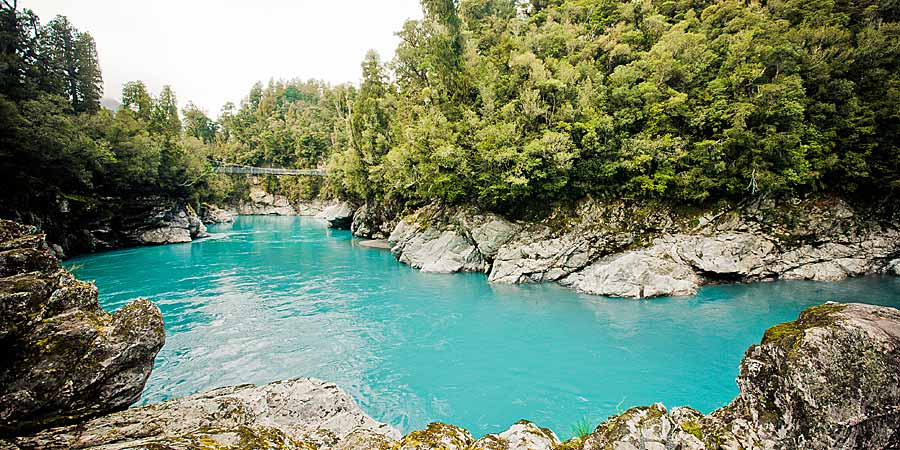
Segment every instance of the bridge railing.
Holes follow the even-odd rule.
[[[266,175],[306,176],[326,176],[326,171],[323,169],[298,169],[282,168],[260,167],[246,166],[213,161],[214,169],[216,173],[235,174]]]

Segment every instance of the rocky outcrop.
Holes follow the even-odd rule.
[[[157,208],[145,221],[141,226],[127,232],[133,242],[139,245],[155,245],[192,242],[192,240],[209,236],[205,225],[191,207],[179,205],[173,208]]]
[[[674,234],[655,239],[649,248],[621,253],[600,260],[562,281],[583,292],[624,297],[650,297],[664,295],[685,295],[694,293],[698,286],[709,282],[736,281],[744,282],[774,279],[836,281],[849,277],[890,271],[889,257],[900,250],[900,232],[890,228],[880,228],[865,234],[841,240],[841,236],[826,237],[834,241],[788,247],[783,241],[761,234],[728,231],[707,235]]]
[[[900,276],[900,259],[895,259],[888,264],[887,273],[894,274],[892,275]]]
[[[131,197],[127,198],[111,197],[94,197],[70,195],[65,197],[56,205],[45,205],[46,210],[39,214],[16,214],[8,216],[22,223],[33,224],[45,234],[55,257],[61,257],[133,246],[189,242],[208,235],[205,226],[191,207],[183,201],[161,196]]]
[[[701,280],[688,266],[677,263],[651,249],[647,251],[625,252],[601,259],[584,269],[561,280],[561,284],[572,287],[582,292],[607,296],[644,298],[665,295],[689,295],[694,294]]]
[[[699,450],[706,448],[697,425],[704,415],[690,408],[676,408],[669,412],[662,404],[658,403],[647,407],[635,407],[602,423],[591,435],[586,438],[580,448],[585,450],[626,449],[661,449]]]
[[[309,216],[313,217],[322,213],[331,203],[327,200],[315,199],[310,200],[305,200],[294,204],[295,212],[300,216]]]
[[[153,405],[130,409],[101,417],[76,425],[51,429],[34,435],[15,438],[13,442],[22,448],[73,449],[87,448],[102,449],[150,448],[159,449],[224,448],[270,448],[325,449],[334,447],[351,436],[363,446],[349,448],[374,449],[367,445],[375,440],[390,442],[399,438],[397,431],[387,425],[378,422],[361,412],[351,398],[334,384],[307,378],[274,382],[263,386],[246,385],[227,387]]]
[[[326,207],[323,211],[316,215],[316,217],[321,218],[327,221],[329,226],[330,227],[338,229],[350,229],[357,208],[349,203],[344,201],[339,201],[333,203]]]
[[[632,409],[601,424],[583,443],[584,450],[616,448],[749,449],[887,449],[900,448],[900,311],[890,308],[858,304],[832,304],[805,309],[796,321],[775,326],[766,331],[761,344],[750,347],[741,363],[738,384],[741,393],[731,404],[706,416],[687,408],[678,408],[668,411],[661,405]]]
[[[201,219],[204,224],[214,224],[231,223],[234,221],[234,217],[238,215],[237,211],[230,209],[224,209],[212,204],[204,204],[201,213]]]
[[[404,436],[398,443],[393,446],[393,450],[429,450],[433,449],[452,450],[467,450],[474,440],[469,432],[462,428],[452,425],[434,422],[428,425],[426,429],[413,431]]]
[[[470,449],[473,450],[553,450],[560,442],[555,433],[549,429],[541,428],[534,424],[528,421],[523,420],[518,422],[502,433],[485,435],[474,442]]]
[[[512,283],[557,281],[586,293],[624,297],[646,297],[693,294],[701,284],[782,279],[838,280],[852,276],[900,271],[900,263],[893,262],[900,253],[900,221],[889,212],[857,211],[836,197],[793,202],[762,201],[746,206],[687,213],[674,211],[664,206],[597,202],[587,199],[570,212],[558,209],[544,221],[520,224],[470,208],[440,209],[432,205],[400,220],[390,238],[395,255],[404,263],[433,272],[487,271],[491,282]]]
[[[255,184],[251,184],[249,194],[249,200],[238,203],[237,210],[238,214],[245,215],[297,215],[297,212],[286,197],[280,195],[268,193],[261,187]]]
[[[403,218],[397,225],[388,240],[392,246],[392,251],[400,261],[427,272],[456,272],[460,271],[487,272],[491,269],[490,263],[503,243],[510,239],[519,229],[518,225],[493,214],[483,213],[473,209],[457,209],[446,211],[436,207],[423,208],[414,215]]]
[[[499,248],[489,276],[491,282],[516,283],[557,281],[581,269],[603,257],[623,250],[635,244],[641,236],[678,229],[678,225],[665,209],[601,203],[587,200],[578,204],[574,212],[558,211],[543,221],[529,224]]]
[[[161,312],[147,300],[136,300],[111,315],[100,308],[96,286],[77,280],[48,253],[42,234],[32,234],[30,228],[8,221],[0,221],[0,341],[5,354],[0,365],[0,434],[13,434],[79,420],[122,409],[137,401],[151,370],[154,358],[165,341]]]
[[[386,239],[390,236],[397,223],[396,216],[377,204],[369,203],[357,209],[353,216],[351,226],[351,230],[354,236],[370,239]]]

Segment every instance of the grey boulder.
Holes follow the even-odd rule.
[[[174,449],[207,448],[332,448],[348,436],[369,436],[364,442],[373,442],[379,434],[386,443],[399,438],[399,433],[388,425],[376,421],[362,412],[349,396],[333,384],[310,378],[297,378],[260,386],[246,385],[225,387],[158,404],[130,409],[94,419],[79,425],[51,429],[35,435],[17,438],[13,443],[22,447],[73,449],[90,448],[107,450],[137,448]]]

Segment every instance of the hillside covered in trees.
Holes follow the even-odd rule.
[[[518,216],[538,205],[571,201],[586,196],[694,204],[768,196],[838,193],[846,197],[896,196],[900,189],[900,7],[891,0],[780,0],[761,2],[641,0],[621,2],[607,0],[423,0],[424,20],[408,21],[398,33],[401,42],[392,61],[383,61],[372,51],[364,58],[360,85],[331,85],[317,81],[272,81],[255,85],[240,105],[226,104],[215,121],[191,104],[179,113],[174,92],[167,87],[154,97],[139,80],[125,86],[118,113],[99,107],[102,79],[92,37],[61,16],[44,24],[32,13],[3,0],[0,78],[0,177],[4,215],[40,212],[62,197],[76,202],[99,198],[159,195],[195,202],[220,201],[240,195],[241,182],[212,173],[212,159],[248,165],[328,168],[327,180],[285,179],[269,181],[294,199],[324,196],[410,207],[436,201],[450,204],[471,203]]]
[[[357,199],[417,204],[437,200],[451,203],[474,202],[506,213],[546,201],[564,201],[591,195],[604,198],[657,199],[693,203],[771,195],[830,192],[865,198],[874,190],[895,196],[900,188],[900,7],[895,2],[789,1],[756,2],[555,0],[525,3],[508,0],[424,0],[425,20],[408,22],[398,34],[401,39],[395,60],[384,64],[373,52],[364,59],[360,89],[292,83],[255,87],[238,112],[223,114],[221,136],[237,162],[308,165],[328,158],[333,193]]]

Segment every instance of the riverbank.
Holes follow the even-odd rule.
[[[835,197],[820,197],[803,200],[761,201],[750,204],[682,211],[663,204],[633,204],[585,199],[571,209],[557,208],[541,222],[514,221],[473,208],[440,208],[433,205],[403,216],[389,238],[393,251],[400,261],[425,271],[440,272],[477,271],[488,273],[490,282],[501,283],[555,282],[588,294],[638,298],[693,294],[700,285],[714,283],[767,281],[777,279],[834,281],[854,276],[883,273],[900,274],[900,221],[894,206],[859,208]]]
[[[740,394],[730,405],[705,416],[689,408],[666,409],[660,405],[633,408],[606,421],[584,435],[561,444],[554,432],[523,421],[500,433],[475,438],[463,428],[437,423],[401,436],[396,431],[369,418],[334,384],[308,379],[289,380],[259,387],[244,386],[224,388],[159,404],[117,412],[143,385],[147,368],[162,344],[159,310],[147,301],[137,301],[111,316],[97,308],[96,287],[73,280],[45,251],[40,237],[4,222],[1,294],[33,300],[6,312],[10,320],[2,330],[19,355],[41,353],[44,357],[15,359],[14,372],[4,372],[4,379],[16,378],[17,384],[4,383],[0,398],[9,414],[4,420],[5,448],[128,448],[132,447],[177,448],[218,445],[226,448],[457,449],[590,449],[653,443],[684,448],[832,448],[839,442],[845,448],[891,448],[898,444],[896,431],[900,365],[900,312],[892,308],[863,305],[828,305],[807,309],[796,322],[776,326],[766,332],[761,344],[751,347],[741,365]],[[46,379],[44,360],[53,363],[55,381],[72,386],[64,400],[50,404],[45,398],[34,407],[27,401],[55,391],[38,380]],[[88,382],[96,361],[117,361],[95,382]],[[35,288],[41,279],[49,285],[47,291]],[[76,339],[100,332],[100,339]]]
[[[552,282],[589,294],[633,298],[691,295],[704,284],[759,282],[781,279],[831,281],[872,274],[900,274],[900,214],[895,204],[854,205],[834,196],[814,196],[804,199],[763,199],[743,204],[720,204],[699,208],[688,208],[659,203],[585,200],[552,208],[539,220],[515,220],[471,206],[442,206],[435,204],[408,210],[377,204],[355,205],[347,201],[318,199],[299,201],[266,191],[260,179],[250,179],[246,197],[231,205],[200,205],[199,216],[189,205],[162,198],[139,199],[116,207],[118,214],[98,216],[80,230],[55,232],[63,244],[51,242],[51,249],[59,256],[131,246],[187,242],[206,236],[205,224],[226,223],[238,215],[291,215],[319,217],[337,229],[350,229],[356,237],[376,240],[380,248],[389,247],[399,261],[426,272],[485,272],[490,282],[504,284]]]
[[[399,261],[426,272],[485,272],[493,283],[555,282],[587,294],[639,298],[693,294],[701,285],[710,284],[786,280],[836,281],[849,277],[877,274],[900,274],[900,218],[895,204],[856,206],[836,197],[820,196],[805,199],[761,200],[752,203],[688,209],[655,203],[600,202],[587,198],[569,207],[555,207],[544,219],[532,221],[514,220],[473,207],[446,207],[430,205],[403,213],[370,204],[357,208],[347,202],[339,202],[339,228],[350,227],[356,237],[386,241]],[[323,203],[314,203],[304,208],[324,211]],[[268,193],[254,198],[271,198]]]

